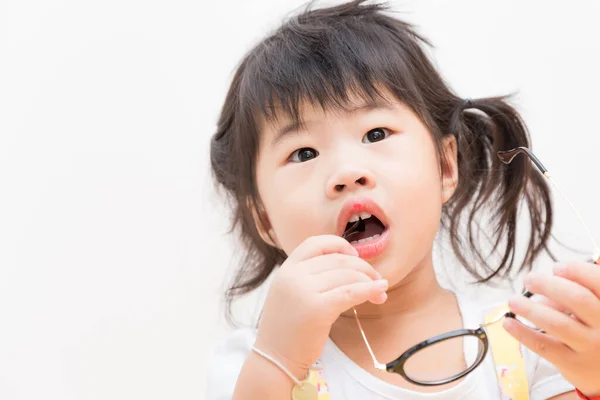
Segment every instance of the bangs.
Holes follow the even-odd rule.
[[[344,15],[344,9],[315,10],[287,22],[250,54],[240,90],[239,105],[254,105],[253,114],[260,113],[265,120],[272,122],[283,115],[301,125],[301,105],[307,102],[324,110],[346,110],[352,106],[351,101],[358,98],[368,105],[376,106],[383,100],[389,100],[389,93],[408,106],[420,116],[419,110],[424,106],[415,72],[423,69],[422,54],[419,45],[427,42],[415,33],[410,25],[377,12],[383,7],[379,5],[361,6],[370,11],[358,17],[354,15]],[[332,14],[333,18],[321,14],[326,12]]]

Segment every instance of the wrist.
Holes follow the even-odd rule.
[[[259,335],[255,343],[254,347],[265,353],[279,362],[295,377],[299,380],[305,379],[312,364],[297,359],[297,357],[291,358],[295,355],[289,352],[283,344],[272,343],[275,341],[264,338]]]
[[[253,351],[251,351],[243,365],[237,380],[234,391],[233,400],[261,399],[262,400],[274,400],[289,399],[295,384],[285,373],[272,363]]]
[[[273,368],[276,368],[287,375],[288,379],[297,384],[307,378],[309,373],[309,368],[290,361],[284,357],[279,356],[274,352],[264,351],[255,346],[252,349],[254,353],[260,356],[271,364]]]

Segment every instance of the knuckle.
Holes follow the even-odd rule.
[[[350,258],[354,266],[356,268],[366,273],[368,273],[375,270],[374,269],[367,261],[357,257],[352,257]]]
[[[343,295],[344,301],[348,302],[352,302],[356,294],[355,290],[351,287],[345,287],[343,291]]]
[[[345,269],[351,267],[351,260],[346,256],[342,254],[336,253],[332,255],[337,266],[343,269]]]
[[[543,341],[536,341],[534,345],[534,346],[536,353],[540,354],[544,354],[547,350],[547,344]]]
[[[573,302],[578,305],[585,305],[590,304],[591,296],[592,296],[590,292],[586,291],[578,291],[572,295],[573,297]]]
[[[361,271],[355,271],[356,281],[359,282],[367,282],[371,281],[371,278],[365,273]]]

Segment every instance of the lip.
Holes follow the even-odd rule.
[[[382,234],[378,238],[366,242],[350,244],[357,250],[359,257],[365,260],[373,259],[381,255],[386,248],[389,241],[390,231],[387,227]]]
[[[365,259],[374,258],[381,254],[389,241],[389,227],[387,217],[381,207],[374,201],[368,198],[358,198],[354,197],[345,201],[338,217],[338,224],[337,231],[339,236],[343,235],[346,225],[353,214],[362,212],[366,212],[377,217],[385,227],[384,232],[376,239],[366,242],[352,244],[359,254],[359,257]]]
[[[388,227],[387,217],[379,205],[374,201],[368,198],[354,198],[347,199],[342,206],[340,213],[338,217],[337,232],[339,236],[342,236],[345,230],[346,225],[353,214],[364,212],[374,215],[379,219],[386,228]]]

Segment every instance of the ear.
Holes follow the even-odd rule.
[[[449,134],[442,137],[442,152],[444,156],[442,159],[441,177],[442,181],[442,203],[444,204],[451,198],[455,191],[458,183],[458,157],[456,136]]]
[[[248,199],[247,204],[248,209],[251,211],[254,223],[257,231],[264,242],[269,245],[276,248],[280,248],[279,243],[277,239],[274,231],[271,225],[266,212],[262,206],[260,205],[255,206],[255,203]]]

